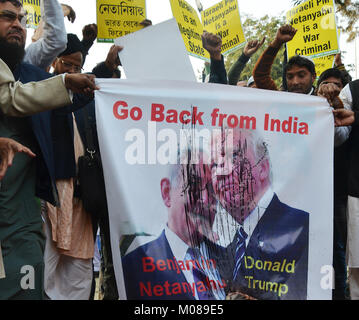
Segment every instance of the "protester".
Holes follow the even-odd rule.
[[[90,216],[92,216],[93,229],[95,233],[99,225],[102,248],[101,252],[102,264],[101,266],[102,272],[100,279],[101,296],[103,300],[118,300],[118,295],[117,286],[114,272],[114,268],[112,260],[112,255],[110,239],[110,233],[108,209],[107,206],[100,212],[96,212]],[[85,119],[86,117],[91,129],[92,137],[96,153],[100,154],[96,125],[95,102],[92,101],[84,107],[74,112],[77,125],[84,146],[87,150],[90,148],[86,128]],[[120,64],[118,54],[124,47],[113,45],[110,48],[105,61],[97,64],[92,71],[97,78],[121,78],[121,73],[118,67]]]
[[[278,91],[279,89],[271,77],[271,68],[277,54],[282,46],[293,39],[297,31],[296,29],[289,25],[284,25],[278,29],[275,39],[271,42],[269,46],[258,60],[253,71],[253,75],[257,88],[264,89],[274,90]],[[310,94],[314,94],[314,88],[313,84],[316,79],[315,67],[313,62],[306,58],[301,56],[293,56],[288,62],[286,66],[285,73],[287,85],[287,91],[297,93]]]
[[[334,63],[334,67],[340,71],[342,72],[344,78],[344,82],[347,83],[351,82],[352,80],[352,78],[346,69],[344,64],[342,61],[342,57],[341,53],[339,53],[335,55]]]
[[[347,137],[347,129],[343,127],[339,129],[336,127],[335,136],[335,144],[338,148],[335,149],[335,169],[334,190],[335,194],[334,203],[334,248],[335,290],[333,290],[333,299],[344,299],[346,294],[346,276],[345,253],[346,231],[346,220],[345,216],[346,206],[346,175],[347,146],[342,144]],[[316,77],[315,66],[309,59],[299,56],[294,56],[288,62],[285,68],[285,76],[287,91],[296,93],[309,94],[316,94],[327,99],[328,103],[336,109],[344,107],[337,96],[347,82],[345,73],[337,69],[330,69],[325,71],[318,80],[318,87],[316,90],[313,85]],[[278,30],[274,40],[258,61],[254,69],[253,74],[257,87],[265,89],[278,90],[276,85],[270,76],[271,66],[277,53],[283,44],[292,40],[296,34],[296,30],[288,25],[284,25]],[[336,60],[338,64],[342,61]]]
[[[208,32],[204,30],[202,36],[202,44],[205,49],[209,52],[211,61],[210,66],[210,74],[209,83],[215,83],[226,84],[228,83],[226,70],[224,64],[224,58],[222,54],[221,55],[222,40],[219,36]]]
[[[359,80],[355,80],[346,85],[340,93],[332,87],[328,87],[328,94],[333,99],[341,100],[345,108],[333,110],[335,118],[336,125],[345,125],[347,130],[347,150],[346,154],[347,160],[346,164],[348,167],[347,191],[348,195],[347,200],[347,243],[346,252],[348,272],[348,280],[350,296],[352,300],[359,300],[359,264],[358,245],[359,241],[358,236],[358,200],[359,196],[358,183],[359,179],[358,174],[357,165],[359,158],[358,147],[358,127],[357,125],[359,117],[357,116],[359,101],[358,97],[359,87]]]
[[[78,93],[90,93],[95,87],[92,75],[70,75],[68,74],[47,79],[42,81],[24,84],[15,81],[11,71],[4,62],[0,58],[0,103],[1,107],[0,112],[9,116],[22,116],[31,115],[40,112],[50,110],[68,105],[71,101],[69,89]]]
[[[12,166],[13,160],[16,153],[20,153],[21,152],[26,154],[31,157],[35,157],[36,155],[28,148],[13,140],[14,139],[4,138],[0,138],[0,182],[5,175],[8,168],[8,167]]]
[[[83,57],[82,66],[85,64],[85,61],[90,49],[93,45],[94,42],[97,37],[97,32],[98,32],[96,24],[88,24],[83,27],[82,32],[83,37],[81,42],[83,47],[82,54]]]
[[[96,77],[101,78],[121,78],[121,72],[118,68],[121,64],[120,60],[118,56],[119,52],[124,48],[120,46],[112,45],[114,46],[111,46],[107,56],[106,60],[102,62],[97,64],[96,67],[93,68],[92,73],[96,75]]]
[[[0,136],[6,138],[12,138],[31,150],[38,156],[34,159],[22,153],[16,155],[13,164],[8,170],[1,184],[2,196],[0,202],[2,210],[0,217],[0,238],[6,277],[0,280],[0,299],[43,299],[43,272],[44,268],[43,259],[44,238],[42,231],[42,222],[39,204],[35,196],[58,205],[58,196],[54,181],[54,162],[51,139],[50,112],[42,112],[29,118],[15,118],[4,115],[0,119]],[[7,65],[14,75],[15,80],[19,80],[23,83],[47,79],[50,75],[38,68],[21,61],[25,53],[26,30],[23,22],[24,10],[20,2],[15,0],[0,0],[0,57]],[[20,285],[23,275],[20,269],[25,265],[33,266],[34,288],[30,291]]]
[[[333,257],[333,265],[335,273],[335,285],[333,291],[333,300],[342,300],[346,299],[347,294],[346,290],[347,286],[347,271],[346,260],[347,222],[346,216],[347,206],[347,200],[348,192],[347,188],[348,174],[348,160],[349,144],[346,142],[334,149],[334,218],[333,222],[334,228]],[[323,88],[328,87],[338,94],[348,82],[347,81],[348,78],[345,71],[342,71],[337,68],[332,68],[324,71],[319,78],[317,84],[317,95],[326,97],[327,88]],[[328,96],[329,100],[339,108],[342,108],[342,104],[338,101],[334,101],[333,97]]]
[[[40,26],[36,30],[34,34],[33,41],[26,49],[24,60],[24,62],[33,64],[44,70],[48,68],[59,53],[65,50],[67,41],[62,9],[58,1],[59,0],[41,0],[41,15]]]
[[[237,85],[240,80],[240,76],[247,63],[253,55],[254,54],[261,48],[266,38],[265,36],[262,40],[263,41],[256,40],[252,40],[246,43],[242,54],[238,59],[231,67],[228,73],[228,83],[231,85]],[[251,77],[248,81],[245,86],[250,87],[256,86],[253,78]]]
[[[60,208],[48,203],[45,217],[46,231],[46,243],[44,259],[45,263],[45,293],[51,299],[88,300],[91,292],[92,276],[92,260],[94,252],[94,239],[91,220],[91,216],[84,210],[81,200],[76,188],[76,174],[77,160],[84,152],[83,146],[73,114],[69,112],[84,106],[89,102],[74,100],[74,103],[66,108],[53,111],[51,121],[53,146],[55,157],[55,171],[56,185],[59,192]],[[53,63],[54,73],[58,75],[66,73],[74,74],[82,72],[82,56],[83,46],[75,34],[68,34],[66,51],[61,52]]]
[[[67,17],[68,21],[72,22],[73,24],[76,18],[76,13],[71,6],[70,6],[66,4],[61,4],[61,5],[63,12],[64,17]]]
[[[335,126],[341,126],[345,127],[350,126],[357,126],[359,123],[359,112],[345,109],[334,109],[333,112],[334,116]]]
[[[220,36],[204,31],[202,35],[202,43],[204,48],[209,52],[211,60],[210,67],[209,83],[218,83],[242,86],[243,87],[255,87],[255,83],[253,77],[251,77],[246,81],[240,81],[240,76],[247,63],[252,55],[258,51],[258,50],[263,44],[265,40],[265,36],[261,41],[257,40],[253,40],[246,43],[245,47],[242,54],[238,59],[231,67],[228,74],[228,81],[227,79],[227,75],[224,63],[224,58],[221,52],[222,41]]]

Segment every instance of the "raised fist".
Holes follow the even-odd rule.
[[[273,44],[277,47],[282,46],[283,44],[288,42],[292,40],[294,37],[297,31],[297,30],[290,25],[282,25],[278,30]]]

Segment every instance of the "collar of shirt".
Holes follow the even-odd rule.
[[[243,226],[244,231],[246,232],[248,236],[246,240],[246,247],[248,244],[249,240],[259,221],[263,215],[273,198],[274,194],[273,189],[269,188],[262,197],[255,208],[244,221]]]
[[[313,91],[314,93],[315,88],[313,87],[312,86],[311,91],[306,95],[312,95]]]
[[[349,84],[342,89],[339,96],[343,103],[345,109],[352,110],[352,104],[353,102],[352,95]]]
[[[185,258],[187,251],[189,247],[185,242],[176,235],[173,231],[169,229],[167,225],[166,224],[165,230],[165,234],[170,247],[175,258],[182,261],[186,259]]]

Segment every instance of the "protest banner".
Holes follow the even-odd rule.
[[[335,55],[328,55],[326,56],[315,58],[312,59],[315,65],[316,74],[318,79],[322,73],[326,70],[334,67]]]
[[[244,45],[246,40],[242,26],[238,4],[238,0],[222,0],[222,1],[211,7],[201,12],[201,17],[204,30],[219,35],[222,39],[222,54],[228,54]]]
[[[332,55],[328,55],[312,59],[315,65],[316,75],[317,73],[317,79],[319,79],[320,75],[326,70],[334,67],[336,54]],[[338,29],[338,37],[340,37],[341,31],[342,30]]]
[[[203,32],[203,27],[195,9],[184,0],[170,0],[171,8],[173,16],[176,20],[188,53],[193,56],[202,59],[206,61],[210,60],[208,52],[203,48],[202,41],[201,37]]]
[[[114,39],[131,33],[139,30],[144,27],[139,23],[146,19],[146,0],[128,0],[124,1],[110,0],[97,0],[96,4],[97,12],[98,35],[97,40],[99,42],[114,42]]]
[[[176,20],[173,18],[163,22],[143,29],[135,33],[131,34],[115,39],[115,44],[125,48],[119,54],[120,59],[127,79],[174,80],[197,81],[186,49],[181,35],[178,29]]]
[[[41,11],[40,7],[41,3],[41,0],[23,0],[23,6],[26,11],[28,15],[27,27],[30,28],[36,28],[39,24],[41,17]]]
[[[287,51],[288,59],[295,55],[307,56],[312,58],[327,55],[339,53],[339,44],[336,20],[334,0],[309,0],[287,11],[287,23],[288,23],[298,30],[293,40],[287,43]]]
[[[160,300],[213,299],[221,300],[238,291],[258,299],[331,299],[332,262],[333,180],[333,132],[334,128],[332,112],[325,100],[318,97],[279,92],[184,81],[98,79],[97,83],[101,89],[95,93],[97,127],[104,172],[109,212],[112,254],[120,299]],[[241,249],[237,244],[241,239],[246,242],[244,253]]]

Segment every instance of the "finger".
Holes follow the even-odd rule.
[[[96,89],[96,87],[94,79],[90,80],[92,79],[87,79],[85,86],[86,87],[92,90],[92,91]]]
[[[7,168],[7,167],[4,161],[1,161],[0,168],[0,180],[2,180],[5,175]]]
[[[6,167],[12,166],[13,159],[15,154],[13,150],[14,149],[10,149],[9,153],[8,151],[7,160],[6,158],[7,163],[6,164],[5,163]]]
[[[84,89],[84,94],[88,95],[92,93],[92,90],[88,87]]]
[[[122,46],[116,46],[116,49],[117,53],[118,53],[124,49],[124,47]]]
[[[37,157],[36,156],[36,154],[32,152],[29,148],[25,147],[19,152],[22,152],[28,155],[33,158]]]

